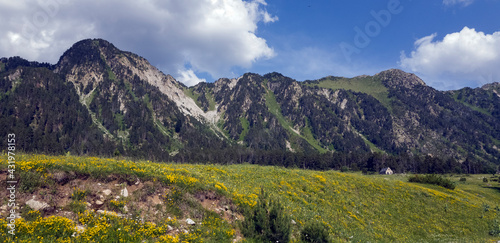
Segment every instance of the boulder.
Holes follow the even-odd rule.
[[[124,197],[128,197],[129,194],[127,188],[125,188],[121,190],[120,195]]]
[[[109,196],[112,192],[110,189],[106,189],[102,191],[104,195]]]
[[[188,218],[186,219],[186,223],[190,225],[194,225],[195,223],[192,219]]]
[[[47,203],[39,201],[33,200],[35,199],[31,199],[27,201],[26,200],[26,205],[27,205],[31,208],[38,211],[43,210],[50,207]]]

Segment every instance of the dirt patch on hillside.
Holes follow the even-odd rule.
[[[65,217],[76,221],[78,210],[88,210],[97,212],[108,211],[115,211],[119,216],[137,219],[146,222],[159,222],[168,218],[176,218],[180,228],[185,228],[191,217],[197,224],[201,223],[205,210],[215,212],[230,223],[243,218],[231,200],[212,191],[204,191],[191,194],[187,192],[181,192],[178,196],[181,202],[174,205],[168,201],[172,192],[179,189],[174,186],[169,186],[157,181],[142,181],[137,178],[124,178],[119,175],[110,175],[104,178],[97,179],[68,172],[57,171],[46,174],[41,178],[44,182],[32,188],[26,188],[27,178],[17,184],[15,201],[17,205],[15,209],[17,217],[21,217],[30,210],[39,210],[44,217],[53,215]],[[8,205],[8,198],[11,193],[7,190],[0,190],[0,195],[3,199],[0,203],[0,217],[6,218],[9,214],[11,209]],[[0,171],[0,184],[1,188],[7,188],[7,171]],[[116,208],[117,202],[124,202],[122,207]],[[35,206],[41,208],[33,208],[27,205]],[[33,182],[39,180],[32,177]]]

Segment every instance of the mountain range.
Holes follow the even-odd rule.
[[[65,153],[110,156],[122,155],[155,160],[165,160],[213,162],[228,156],[236,163],[254,160],[258,154],[278,152],[285,154],[360,154],[373,153],[385,155],[423,156],[459,162],[474,161],[491,166],[500,165],[500,83],[491,83],[479,88],[467,88],[451,91],[439,91],[427,85],[416,75],[396,69],[386,70],[372,76],[359,76],[352,78],[330,76],[316,80],[298,81],[278,73],[261,74],[247,73],[236,79],[221,78],[212,83],[201,83],[189,88],[153,66],[144,58],[130,52],[120,50],[107,41],[100,39],[86,39],[76,43],[61,56],[57,64],[30,62],[20,57],[0,58],[0,137],[6,138],[9,133],[16,133],[18,149],[28,152],[59,154]],[[1,139],[0,146],[7,148],[7,139]]]

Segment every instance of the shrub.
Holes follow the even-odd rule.
[[[493,236],[500,236],[500,220],[496,219],[492,222],[491,229],[490,228],[489,234]]]
[[[23,213],[20,215],[28,221],[32,221],[36,220],[41,217],[41,215],[40,211],[36,210],[30,210],[25,213]]]
[[[261,242],[289,242],[291,230],[291,218],[284,212],[284,208],[278,200],[270,199],[268,195],[261,188],[261,193],[259,196],[257,204],[246,212],[245,219],[242,224],[242,232],[246,237],[255,239]]]
[[[20,181],[19,188],[21,192],[25,192],[32,193],[38,188],[42,186],[44,183],[43,176],[42,174],[35,171],[21,171],[19,175]]]
[[[80,201],[84,200],[88,193],[88,191],[86,190],[82,190],[78,188],[75,188],[73,191],[72,196],[71,194],[72,199],[76,201]]]
[[[86,210],[86,206],[87,206],[86,202],[80,201],[73,201],[68,205],[68,209],[76,214],[81,213],[82,213]]]
[[[483,208],[484,212],[488,212],[490,210],[490,206],[487,204],[483,204]]]
[[[114,211],[119,211],[123,213],[124,212],[124,208],[126,204],[126,201],[120,200],[110,200],[108,206],[109,204],[109,208]]]
[[[365,175],[369,174],[368,173],[368,169],[367,168],[363,168],[362,170],[362,174]]]
[[[183,210],[179,207],[184,200],[184,191],[178,187],[174,186],[170,190],[165,196],[166,208],[166,213],[172,214],[177,217],[181,218],[185,215],[184,214]]]
[[[33,236],[37,236],[45,241],[37,241],[40,242],[55,242],[55,239],[60,238],[69,238],[75,231],[75,223],[71,220],[67,218],[55,216],[52,216],[44,218],[42,217],[36,218],[38,219],[31,223],[29,225],[33,233]]]
[[[307,223],[301,233],[301,240],[304,242],[325,243],[326,243],[330,242],[329,238],[329,234],[327,228],[324,224],[321,223],[316,221],[312,221],[312,222]]]
[[[348,172],[349,170],[350,169],[346,166],[342,166],[341,168],[341,172]]]
[[[451,181],[448,179],[441,177],[443,176],[438,176],[434,174],[429,174],[431,175],[423,175],[425,176],[416,175],[409,177],[409,182],[414,182],[418,183],[431,184],[437,185],[451,190],[455,189],[455,184]]]
[[[489,180],[485,177],[483,177],[483,182],[487,183],[488,181]]]
[[[466,178],[464,177],[462,177],[462,179],[461,177],[459,181],[462,182],[466,182]]]

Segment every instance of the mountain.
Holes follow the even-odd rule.
[[[77,43],[64,53],[57,64],[48,68],[38,67],[36,63],[29,66],[12,64],[19,58],[3,59],[2,80],[2,102],[11,102],[3,107],[14,107],[13,111],[2,111],[2,118],[13,120],[4,127],[11,128],[13,124],[24,127],[12,130],[21,134],[25,131],[41,131],[42,136],[48,136],[54,129],[62,135],[54,136],[54,143],[58,143],[65,132],[65,127],[60,126],[47,130],[51,124],[39,123],[37,119],[38,114],[26,113],[21,107],[34,105],[32,109],[43,114],[44,110],[58,111],[75,110],[66,108],[66,104],[76,106],[89,125],[78,129],[79,133],[96,132],[91,142],[95,144],[112,144],[103,151],[88,149],[83,145],[89,140],[71,136],[75,139],[74,144],[64,144],[53,150],[48,150],[35,144],[40,139],[31,139],[32,143],[21,147],[27,150],[60,153],[68,151],[78,154],[85,153],[93,153],[109,155],[124,153],[129,156],[146,157],[157,160],[168,159],[170,154],[177,152],[187,146],[191,149],[198,149],[209,144],[213,148],[223,147],[225,143],[195,118],[204,113],[183,92],[184,87],[170,76],[163,74],[144,59],[132,53],[120,51],[109,42],[102,40],[85,40]],[[57,80],[58,84],[72,91],[68,93],[63,92],[57,87],[42,84],[42,79],[30,76],[31,73]],[[34,104],[30,99],[20,100],[31,96],[42,99],[48,99],[51,101]],[[74,124],[79,117],[70,114],[63,120]],[[19,93],[21,86],[33,90]],[[23,121],[15,118],[20,116],[27,116]]]
[[[390,163],[390,156],[407,158],[399,170],[416,170],[409,158],[424,156],[422,161],[443,160],[449,170],[459,162],[467,172],[490,171],[500,162],[500,86],[497,82],[480,88],[442,92],[429,87],[416,75],[393,69],[381,72],[373,76],[361,76],[350,78],[328,76],[322,79],[299,82],[275,72],[264,75],[247,73],[236,79],[221,78],[213,83],[202,83],[189,88],[168,75],[164,74],[143,58],[135,54],[121,50],[103,39],[87,39],[76,43],[62,55],[57,64],[30,62],[18,57],[0,59],[0,116],[1,136],[14,132],[18,138],[18,146],[24,150],[59,154],[69,152],[77,154],[92,154],[110,156],[122,155],[159,160],[237,163],[269,160],[284,165],[309,165],[317,160],[319,164],[335,160],[335,154],[344,154],[334,165],[351,167],[357,161],[345,161],[346,157],[369,161],[379,160],[373,170]],[[371,158],[353,156],[371,154]],[[396,159],[391,163],[403,163],[401,159]],[[1,146],[7,146],[2,139]]]

